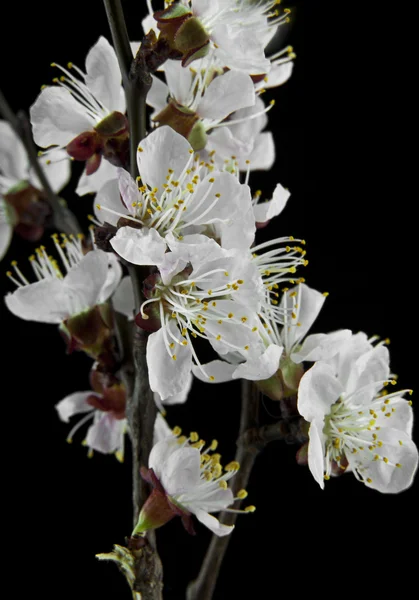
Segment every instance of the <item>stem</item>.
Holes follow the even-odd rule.
[[[105,8],[122,76],[126,98],[127,110],[130,129],[130,172],[134,179],[138,175],[137,162],[137,150],[139,142],[146,136],[146,97],[152,83],[152,78],[143,60],[140,65],[136,64],[136,68],[133,71],[133,57],[128,35],[123,11],[120,0],[104,0]]]
[[[54,224],[58,230],[68,234],[76,234],[81,231],[80,227],[74,215],[62,202],[52,189],[48,180],[39,162],[37,150],[32,138],[30,123],[27,116],[22,110],[15,116],[1,90],[0,91],[0,113],[9,123],[21,141],[25,149],[31,166],[41,184],[54,215]]]
[[[199,573],[197,579],[189,584],[187,591],[187,600],[211,600],[214,592],[220,568],[232,534],[222,537],[213,535]],[[259,393],[255,385],[250,381],[242,380],[242,405],[240,427],[238,442],[247,430],[256,428],[258,424]],[[234,478],[233,494],[236,494],[241,489],[246,488],[259,450],[257,446],[238,443],[235,460],[240,463],[240,469]],[[223,523],[229,525],[234,525],[237,518],[237,513],[222,513],[219,520]],[[238,508],[240,503],[233,507]]]
[[[146,359],[147,333],[139,328],[135,329],[133,344],[133,354],[135,373],[134,389],[127,402],[127,419],[133,450],[133,522],[135,527],[140,509],[149,494],[148,484],[141,479],[139,467],[148,465],[148,458],[152,447],[154,426],[157,410],[149,384],[148,371]],[[132,66],[133,60],[121,0],[103,0],[122,76],[125,91],[130,132],[130,172],[133,179],[138,175],[136,158],[138,143],[146,135],[146,96],[151,84],[151,77],[146,68],[133,71]],[[155,533],[148,533],[146,546],[140,551],[140,560],[135,562],[135,580],[133,589],[141,594],[142,600],[162,600],[162,565],[155,546]],[[128,265],[128,269],[133,285],[136,309],[138,313],[143,300],[141,286],[143,279],[141,270],[134,265]]]

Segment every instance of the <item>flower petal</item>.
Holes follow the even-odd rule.
[[[153,391],[158,393],[163,401],[169,397],[182,392],[185,388],[187,384],[192,365],[192,355],[189,348],[180,344],[175,344],[176,347],[174,353],[176,357],[176,361],[168,353],[163,333],[163,327],[156,332],[151,334],[148,339],[147,346],[147,361],[149,372],[150,386]],[[171,329],[173,334],[179,338],[180,336],[174,323],[171,322],[166,326]]]
[[[290,192],[284,188],[281,184],[278,183],[274,191],[272,199],[266,202],[260,203],[253,207],[254,215],[256,222],[263,223],[278,215],[283,211],[290,196]]]
[[[64,150],[58,149],[54,150],[50,150],[38,159],[50,184],[54,192],[59,192],[66,186],[70,179],[71,173],[70,158]],[[42,190],[42,186],[38,178],[32,168],[30,168],[28,177],[33,186]]]
[[[192,371],[187,377],[187,382],[184,388],[178,393],[168,397],[164,401],[164,405],[167,406],[167,405],[182,404],[186,402],[188,395],[192,385],[193,379]]]
[[[230,526],[220,523],[218,519],[212,515],[201,509],[195,509],[194,513],[198,520],[219,537],[222,537],[231,533],[235,526]]]
[[[260,87],[266,89],[280,86],[287,82],[291,76],[293,71],[294,65],[294,61],[290,61],[280,64],[273,64],[269,72],[266,77],[266,80],[262,81]]]
[[[343,391],[341,384],[336,378],[331,367],[323,363],[317,363],[305,373],[301,379],[298,391],[298,412],[309,422],[315,420],[322,422],[325,416],[330,412],[330,408],[339,398]]]
[[[227,362],[219,360],[214,360],[201,366],[207,374],[206,376],[199,367],[193,364],[192,371],[193,373],[198,379],[207,383],[209,381],[213,383],[222,383],[233,380],[233,373],[237,368],[237,364],[231,364]],[[215,379],[207,379],[212,376]]]
[[[224,74],[215,78],[210,84],[197,108],[197,112],[201,118],[220,121],[239,109],[254,105],[255,99],[254,85],[250,76],[244,73],[236,71],[229,71]]]
[[[0,222],[0,260],[3,258],[7,251],[11,241],[13,232],[13,227],[9,223],[5,222]],[[1,197],[0,200],[1,203]]]
[[[294,363],[300,363],[304,361],[311,361],[328,360],[340,351],[348,342],[351,336],[351,330],[341,330],[328,334],[315,334],[307,337],[299,350],[291,354],[291,358]]]
[[[140,142],[139,149],[137,156],[138,169],[144,183],[148,184],[152,188],[157,187],[160,193],[162,191],[169,169],[173,170],[172,176],[174,180],[179,180],[181,174],[186,167],[188,163],[192,158],[192,149],[189,143],[184,137],[177,133],[170,126],[163,126],[154,131],[148,136]]]
[[[156,112],[160,112],[167,104],[167,100],[169,93],[169,89],[167,85],[160,79],[154,75],[152,75],[152,85],[147,95],[147,104],[156,110]]]
[[[161,475],[163,467],[171,453],[176,449],[180,447],[177,444],[177,438],[174,436],[165,436],[155,444],[152,449],[149,456],[148,465],[149,469],[153,469],[157,477],[161,480]]]
[[[5,302],[9,310],[16,316],[24,320],[57,324],[68,318],[71,314],[71,309],[70,300],[62,280],[54,279],[39,281],[29,285],[18,288],[16,291],[5,296]]]
[[[8,122],[4,120],[0,120],[0,171],[3,177],[11,180],[16,183],[22,180],[26,179],[28,167],[28,161],[24,146]]]
[[[166,244],[164,238],[154,229],[148,229],[146,226],[141,229],[137,229],[128,226],[119,228],[116,234],[110,241],[112,248],[123,258],[132,264],[143,265],[158,265],[163,261],[166,249]]]
[[[317,421],[313,421],[310,426],[309,433],[308,460],[309,468],[314,478],[319,484],[322,489],[324,489],[324,444],[322,430],[322,420],[319,425]]]
[[[106,210],[107,207],[114,211],[124,214],[128,214],[128,212],[121,201],[118,181],[117,179],[113,179],[106,182],[100,189],[95,198],[93,207],[95,216],[102,224],[106,222],[112,225],[116,226],[120,218],[120,216]],[[99,205],[102,208],[98,208]]]
[[[108,267],[107,276],[104,284],[99,294],[98,299],[98,304],[104,303],[110,298],[117,288],[121,280],[122,276],[122,269],[119,261],[116,255],[112,253],[106,253],[108,261]]]
[[[106,454],[115,452],[119,450],[121,446],[121,438],[124,434],[126,423],[125,419],[118,420],[113,417],[111,413],[102,413],[97,410],[95,417],[95,422],[88,430],[86,438],[86,444],[93,450]]]
[[[96,44],[90,49],[86,59],[86,84],[93,95],[109,112],[117,111],[125,113],[125,99],[121,85],[121,75],[115,51],[106,39],[102,35]]]
[[[279,367],[279,362],[283,351],[283,347],[272,344],[260,356],[251,359],[240,365],[236,369],[234,372],[233,377],[235,379],[241,378],[254,381],[264,380],[269,378],[276,373]]]
[[[117,167],[116,167],[106,160],[101,160],[100,165],[96,172],[88,176],[85,169],[81,176],[76,189],[76,193],[80,196],[84,196],[85,194],[98,192],[106,182],[117,178]]]
[[[171,96],[181,105],[186,105],[191,96],[191,91],[194,78],[190,68],[184,68],[179,61],[169,60],[165,64],[165,76],[168,88],[166,88],[166,97],[165,106],[167,102],[167,95],[170,91]]]
[[[48,147],[52,145],[66,146],[71,141],[82,132],[91,130],[95,124],[95,120],[84,110],[82,105],[77,101],[67,89],[51,86],[42,90],[35,102],[30,109],[30,118],[33,130],[33,134],[36,144],[42,147]]]
[[[94,410],[94,409],[91,405],[87,403],[87,398],[91,396],[102,397],[90,390],[88,391],[80,392],[76,392],[67,396],[54,406],[56,407],[60,420],[68,423],[70,418],[71,417],[76,414],[88,412]]]
[[[156,419],[154,424],[153,437],[153,447],[160,441],[168,437],[175,439],[173,435],[172,431],[167,422],[161,413],[157,413]]]
[[[131,278],[128,276],[124,276],[120,282],[112,298],[113,307],[115,311],[124,315],[131,321],[133,320],[134,316],[135,307],[134,292]]]
[[[199,449],[188,447],[181,447],[176,449],[168,456],[166,461],[163,466],[160,480],[167,494],[174,497],[178,497],[197,487],[201,483],[200,474],[201,455]],[[183,501],[179,498],[180,503]]]
[[[63,288],[73,306],[72,314],[75,314],[104,301],[103,290],[108,282],[109,262],[107,253],[101,250],[93,250],[83,257],[79,263],[70,269],[63,281]]]
[[[284,294],[281,303],[281,308],[288,309],[293,308],[293,301],[294,293],[297,292],[297,300],[298,308],[296,311],[296,318],[294,323],[287,325],[288,329],[287,334],[287,349],[288,353],[306,334],[309,330],[317,317],[322,307],[326,296],[304,284],[300,284]],[[297,322],[301,324],[298,327]]]
[[[371,452],[363,452],[355,454],[349,454],[347,458],[353,470],[357,470],[362,476],[366,485],[383,493],[398,493],[408,488],[411,484],[418,465],[418,451],[414,443],[407,434],[398,430],[389,428],[384,428],[379,431],[378,440],[382,442],[382,446],[377,446],[374,450],[374,454],[382,458],[374,461]]]

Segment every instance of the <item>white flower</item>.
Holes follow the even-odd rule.
[[[93,424],[88,429],[86,438],[83,442],[89,449],[89,457],[95,451],[106,454],[113,453],[121,463],[124,458],[124,437],[127,426],[125,415],[125,392],[122,385],[115,385],[104,390],[102,394],[90,390],[71,394],[59,402],[56,406],[60,419],[68,424],[70,418],[76,414],[89,413],[73,427],[66,440],[71,443],[76,432],[87,422],[93,420]]]
[[[212,380],[213,376],[207,373],[200,363],[193,346],[192,338],[200,337],[208,340],[217,351],[224,354],[233,350],[245,356],[251,355],[254,350],[255,333],[253,326],[263,293],[261,281],[256,270],[246,256],[236,252],[223,250],[213,241],[205,238],[206,242],[191,244],[179,244],[179,250],[165,254],[165,261],[160,268],[160,274],[153,275],[153,286],[149,294],[149,299],[141,306],[141,316],[147,320],[150,314],[159,321],[160,329],[149,336],[147,347],[147,358],[151,389],[159,394],[163,401],[170,396],[181,393],[187,385],[193,359],[205,377]],[[195,258],[189,255],[195,252]]]
[[[391,393],[385,390],[390,378],[388,349],[381,344],[359,356],[355,352],[349,371],[345,368],[340,372],[338,359],[333,361],[333,366],[323,362],[316,363],[301,379],[298,394],[298,411],[310,423],[308,457],[309,467],[315,479],[323,489],[325,480],[338,469],[342,473],[349,467],[356,477],[366,485],[382,492],[397,493],[410,486],[418,463],[418,451],[411,438],[413,418],[411,403],[402,398],[409,389]]]
[[[95,215],[116,226],[120,217],[125,217],[132,221],[134,227],[120,227],[110,242],[115,251],[126,260],[135,264],[152,265],[159,264],[164,256],[168,239],[180,239],[185,233],[203,230],[207,227],[213,227],[224,248],[249,248],[254,238],[255,227],[249,186],[239,183],[238,178],[228,172],[216,172],[211,165],[198,160],[187,140],[168,126],[157,129],[141,142],[138,153],[138,165],[142,184],[139,189],[136,182],[123,169],[119,170],[119,190],[126,208],[122,205],[115,182],[108,182],[98,194]]]
[[[18,207],[14,207],[11,195],[23,190],[27,187],[32,186],[38,190],[42,189],[40,182],[29,164],[24,146],[8,122],[0,120],[0,259],[5,255],[10,242],[14,226],[19,223],[19,214]],[[68,158],[65,152],[56,149],[48,158],[42,157],[38,159],[43,168],[53,191],[58,192],[66,185],[70,177],[70,167]],[[9,202],[1,196],[9,197]]]
[[[212,454],[217,448],[216,439],[205,449],[205,442],[201,440],[196,432],[192,432],[188,439],[184,436],[178,437],[181,432],[179,428],[174,428],[174,435],[167,435],[153,446],[149,459],[149,470],[147,478],[160,493],[156,496],[151,495],[140,513],[139,520],[134,532],[142,534],[147,529],[160,526],[176,515],[180,515],[189,532],[194,532],[190,520],[191,514],[218,536],[228,535],[234,527],[222,524],[211,513],[226,510],[245,513],[254,511],[254,507],[250,506],[242,512],[227,508],[236,500],[245,498],[248,494],[242,489],[235,498],[227,483],[236,473],[240,465],[233,461],[223,468],[220,463],[220,454]],[[159,516],[156,509],[157,503],[164,509]]]
[[[210,134],[206,150],[212,162],[217,168],[221,168],[225,160],[231,157],[240,171],[269,170],[275,161],[275,147],[272,133],[268,131],[263,131],[268,121],[266,114],[274,105],[274,101],[270,102],[269,106],[265,107],[262,99],[258,96],[253,106],[241,109],[232,114],[228,121],[223,122]]]
[[[153,80],[153,84],[147,97],[147,103],[155,109],[153,120],[163,125],[168,124],[189,140],[195,150],[202,150],[207,144],[207,132],[211,132],[221,125],[229,115],[242,108],[254,105],[255,101],[254,85],[249,75],[235,71],[216,73],[210,63],[206,69],[196,71],[192,68],[183,68],[179,62],[169,60],[165,65],[164,73],[167,85],[155,76]]]
[[[264,50],[266,45],[271,38],[278,26],[288,21],[288,9],[281,16],[278,10],[273,8],[278,4],[277,0],[271,0],[267,2],[254,2],[250,0],[213,0],[209,2],[205,0],[182,0],[181,4],[198,20],[202,29],[202,40],[208,39],[201,48],[195,48],[202,51],[198,54],[202,56],[205,51],[214,52],[219,62],[231,69],[240,70],[250,74],[267,73],[270,67],[270,62],[265,56]],[[183,63],[187,64],[190,59],[194,57],[193,47],[190,53],[184,56]],[[162,17],[154,15],[159,22]]]
[[[102,121],[114,112],[125,113],[125,98],[121,83],[121,76],[116,55],[109,43],[103,36],[90,50],[86,58],[86,74],[70,62],[67,68],[54,64],[62,73],[61,77],[54,80],[57,86],[46,86],[41,92],[30,110],[30,114],[35,143],[44,148],[55,146],[64,148],[80,134],[94,130]],[[115,177],[115,167],[102,160],[94,178],[88,184],[85,174],[80,181],[77,193],[81,194],[96,191],[112,176]]]
[[[6,305],[14,315],[26,320],[48,323],[60,323],[71,317],[103,303],[112,295],[122,277],[122,271],[115,256],[111,255],[100,250],[95,250],[83,255],[82,236],[77,238],[68,238],[62,234],[61,241],[56,233],[52,238],[63,266],[61,269],[56,260],[47,254],[44,246],[36,250],[36,255],[30,257],[31,266],[38,281],[30,283],[20,270],[15,262],[11,263],[15,273],[8,272],[8,277],[19,287],[16,291],[5,296]]]

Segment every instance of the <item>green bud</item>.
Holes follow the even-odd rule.
[[[174,39],[175,48],[181,52],[184,53],[190,52],[191,50],[198,49],[208,43],[209,39],[209,35],[197,17],[191,17],[182,23],[177,32]]]
[[[187,139],[191,145],[194,151],[199,151],[205,148],[207,141],[207,135],[203,124],[201,120],[195,122],[189,135]]]

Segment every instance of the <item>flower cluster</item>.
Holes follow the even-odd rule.
[[[86,423],[90,423],[83,443],[92,451],[124,457],[125,431],[136,437],[129,411],[136,352],[127,349],[139,327],[143,330],[151,400],[160,412],[154,426],[154,445],[141,473],[153,490],[141,510],[132,538],[138,538],[179,515],[188,531],[193,533],[192,514],[219,537],[233,530],[211,514],[218,511],[253,512],[253,505],[241,511],[228,507],[247,496],[245,489],[234,493],[227,483],[240,469],[235,460],[222,468],[215,440],[208,445],[194,432],[184,437],[178,427],[171,431],[163,417],[167,406],[186,402],[194,377],[212,385],[240,378],[251,381],[269,398],[288,408],[301,433],[299,463],[304,457],[321,488],[329,477],[349,472],[369,487],[394,494],[409,487],[418,465],[418,451],[412,440],[412,409],[405,390],[389,393],[394,382],[386,345],[346,329],[325,333],[309,333],[328,296],[308,286],[303,275],[307,261],[306,240],[288,235],[259,242],[256,235],[286,208],[291,193],[278,182],[270,198],[261,201],[263,192],[250,190],[252,171],[271,169],[275,159],[275,147],[267,116],[275,102],[263,103],[264,91],[284,84],[292,74],[294,54],[290,46],[268,54],[278,29],[289,21],[289,10],[279,8],[280,0],[166,0],[163,10],[154,11],[148,0],[149,15],[143,22],[145,36],[141,44],[132,42],[133,59],[130,80],[139,63],[151,82],[147,103],[151,110],[148,132],[137,144],[128,116],[117,55],[108,41],[101,36],[86,57],[85,71],[72,63],[50,65],[60,73],[51,86],[44,86],[30,110],[34,140],[41,149],[38,156],[54,193],[60,191],[69,181],[71,160],[86,163],[75,192],[79,195],[96,194],[92,204],[88,199],[91,236],[52,234],[53,256],[43,244],[29,257],[34,279],[14,262],[7,274],[16,289],[4,298],[9,311],[21,319],[58,325],[69,351],[84,351],[93,361],[89,390],[69,394],[55,406],[62,421],[84,414],[67,436],[69,442]],[[53,222],[49,200],[26,157],[24,147],[10,126],[0,120],[0,258],[6,253],[13,231],[35,242]]]

